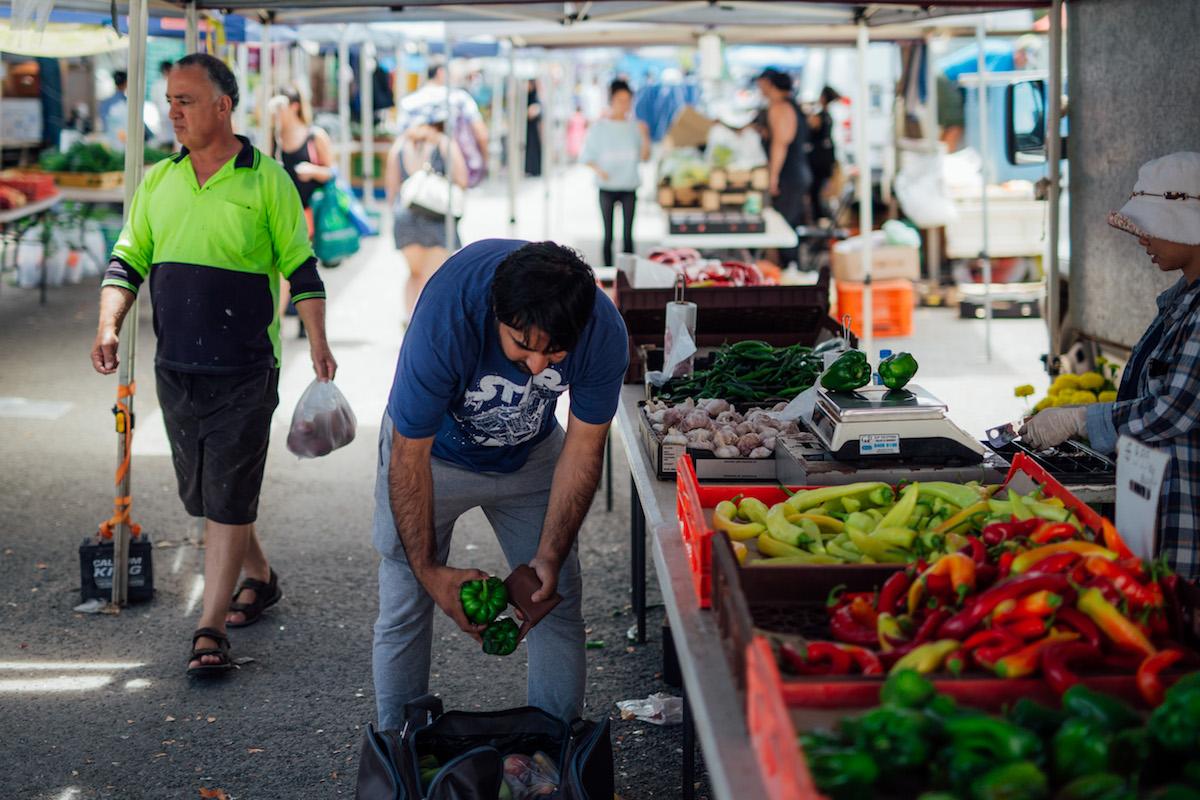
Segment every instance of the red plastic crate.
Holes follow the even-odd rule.
[[[913,314],[916,296],[912,282],[904,279],[873,281],[872,304],[873,332],[876,337],[899,337],[910,336],[913,331]],[[836,282],[837,298],[837,318],[842,319],[848,315],[851,319],[851,328],[856,335],[862,335],[862,330],[864,283],[838,281]]]
[[[804,800],[821,797],[814,785],[802,751],[797,742],[796,732],[783,697],[779,690],[781,678],[770,647],[764,639],[757,637],[748,647],[745,654],[747,669],[746,715],[751,743],[759,768],[766,795],[771,800]]]
[[[682,534],[701,608],[709,608],[712,604],[712,539],[715,533],[704,512],[715,507],[720,502],[737,496],[758,498],[769,506],[786,500],[789,496],[781,487],[765,485],[699,485],[691,456],[685,456],[676,463],[677,499],[677,512]],[[842,576],[847,573],[865,571],[872,575],[879,574],[882,580],[904,565],[881,564],[873,565],[848,564],[844,565],[801,565],[771,568],[771,580],[808,581],[817,573],[828,573],[840,576],[833,582],[857,583]],[[788,487],[793,492],[817,487]]]
[[[57,190],[53,176],[42,173],[28,173],[7,171],[0,175],[0,185],[8,186],[22,192],[31,203],[54,196]]]
[[[1103,517],[1073,494],[1066,487],[1053,477],[1034,460],[1023,453],[1018,453],[1013,460],[1008,474],[1005,480],[1005,486],[1017,484],[1014,488],[1023,493],[1032,487],[1030,481],[1040,484],[1045,495],[1062,500],[1067,507],[1074,511],[1081,522],[1097,533],[1101,531]]]

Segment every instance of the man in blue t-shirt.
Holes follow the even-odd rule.
[[[492,524],[510,567],[528,562],[543,583],[534,601],[559,592],[564,600],[526,637],[529,644],[528,702],[570,721],[581,714],[585,679],[584,627],[581,610],[581,579],[575,539],[599,481],[608,428],[616,408],[628,358],[626,331],[619,313],[596,284],[592,271],[574,251],[550,242],[486,240],[465,247],[446,262],[424,288],[403,343],[380,435],[373,536],[380,554],[380,611],[374,634],[374,681],[381,728],[400,728],[404,704],[428,692],[434,604],[477,640],[485,626],[471,624],[463,615],[458,592],[465,581],[485,577],[483,571],[446,566],[453,523],[466,511],[479,506]],[[565,433],[554,419],[557,400],[570,388],[570,417]]]

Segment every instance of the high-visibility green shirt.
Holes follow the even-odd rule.
[[[114,248],[102,285],[120,286],[137,293],[144,279],[149,277],[158,345],[156,364],[185,372],[230,373],[279,366],[281,349],[279,334],[279,276],[290,279],[293,302],[326,297],[317,269],[298,192],[281,165],[260,152],[240,136],[242,150],[200,186],[186,148],[148,170],[133,199],[123,230]]]

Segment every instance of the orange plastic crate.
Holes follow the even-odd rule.
[[[903,279],[873,281],[873,329],[875,337],[896,337],[911,336],[913,329],[913,312],[916,300],[914,287],[911,281]],[[856,335],[862,335],[862,326],[864,283],[840,281],[836,282],[837,300],[837,319],[842,319],[848,315],[851,320],[851,328]]]

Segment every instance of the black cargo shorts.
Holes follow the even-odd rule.
[[[208,374],[186,373],[156,365],[156,386],[177,479],[180,498],[190,515],[229,525],[251,524],[255,521],[268,448],[271,420],[278,403],[279,370],[274,368],[234,374]]]

